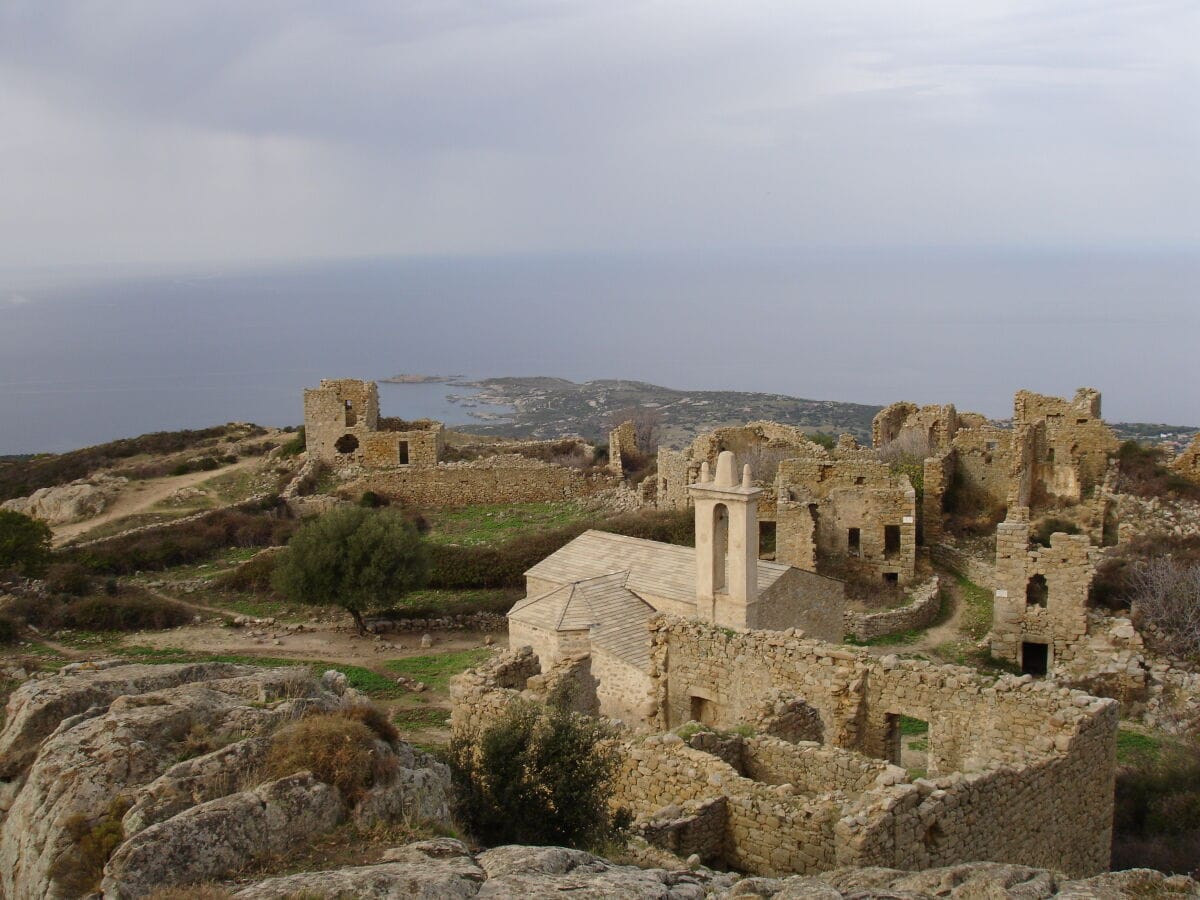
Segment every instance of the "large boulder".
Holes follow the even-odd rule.
[[[376,741],[379,778],[352,808],[336,788],[300,771],[264,784],[262,773],[275,729],[312,713],[341,712],[363,702],[361,695],[334,674],[317,680],[307,667],[267,668],[208,663],[159,666],[106,663],[65,667],[64,673],[25,684],[14,693],[0,738],[6,782],[0,821],[0,895],[8,900],[77,896],[99,885],[104,865],[104,889],[110,896],[139,897],[161,884],[221,877],[259,857],[279,853],[335,826],[348,815],[365,824],[428,821],[442,827],[449,823],[449,769],[407,744]]]
[[[127,479],[113,476],[99,476],[89,479],[82,479],[60,486],[41,488],[27,497],[17,498],[0,503],[0,508],[15,511],[43,521],[51,526],[76,522],[95,517],[106,509]]]

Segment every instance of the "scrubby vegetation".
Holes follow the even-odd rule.
[[[251,511],[228,509],[215,511],[198,519],[160,528],[150,532],[138,533],[63,552],[60,556],[64,561],[77,563],[96,573],[118,575],[132,574],[139,571],[156,571],[204,560],[219,550],[230,547],[266,547],[286,543],[299,523],[276,514],[270,503],[265,503],[266,509]]]
[[[1151,447],[1130,440],[1123,443],[1118,452],[1120,470],[1118,491],[1144,497],[1200,500],[1200,485],[1170,471],[1166,466],[1166,452],[1156,447]]]
[[[979,486],[966,480],[960,473],[956,472],[943,496],[942,510],[945,515],[945,527],[948,532],[959,537],[993,534],[998,523],[1004,520],[1008,509],[1002,504],[998,503]]]
[[[0,574],[11,569],[29,577],[39,575],[43,572],[50,558],[51,530],[45,523],[14,511],[0,509]]]
[[[288,548],[280,553],[271,578],[272,587],[290,600],[313,605],[340,606],[351,614],[360,633],[365,633],[364,613],[385,607],[408,592],[424,585],[428,568],[426,548],[416,529],[403,515],[390,509],[374,510],[358,507],[347,507],[332,511],[303,525],[293,537]]]
[[[282,778],[304,770],[311,771],[317,779],[338,788],[348,802],[355,802],[370,787],[388,774],[386,762],[375,750],[375,740],[381,737],[380,728],[394,740],[395,729],[382,713],[337,712],[310,716],[275,732],[264,766],[266,776],[270,779]]]
[[[559,706],[546,707],[520,702],[512,704],[501,718],[477,734],[455,737],[450,746],[450,761],[457,795],[457,814],[477,839],[490,846],[509,843],[595,848],[614,838],[628,823],[628,813],[614,814],[608,805],[619,757],[607,728],[598,720],[574,714]]]
[[[105,865],[112,854],[125,838],[121,820],[131,805],[126,798],[115,798],[98,821],[79,813],[72,815],[65,821],[65,829],[73,843],[51,865],[51,874],[60,887],[71,896],[83,896],[98,890]]]
[[[106,584],[103,592],[86,596],[73,596],[69,594],[23,594],[9,601],[3,614],[15,627],[32,626],[40,630],[71,629],[92,632],[154,630],[176,627],[190,621],[192,615],[184,605],[149,594],[135,587]]]
[[[1114,869],[1148,867],[1175,874],[1200,874],[1200,741],[1194,738],[1186,741],[1170,741],[1161,745],[1153,739],[1141,735],[1133,748],[1129,738],[1117,741],[1121,764],[1117,776],[1112,865]]]
[[[21,460],[0,460],[0,501],[25,496],[40,488],[61,485],[84,477],[99,469],[110,467],[120,462],[142,454],[163,455],[213,445],[223,440],[242,439],[264,434],[266,430],[257,426],[229,424],[206,429],[152,433],[129,439],[124,439],[60,454],[36,456]]]

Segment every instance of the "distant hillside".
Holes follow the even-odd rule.
[[[877,406],[798,398],[780,394],[721,391],[683,391],[637,381],[599,380],[579,384],[562,379],[542,377],[494,378],[471,383],[483,392],[472,399],[476,402],[512,406],[516,411],[511,417],[459,427],[455,430],[503,436],[549,438],[578,434],[593,440],[604,440],[617,412],[631,407],[653,406],[662,414],[662,443],[666,446],[682,446],[696,434],[722,426],[757,420],[770,420],[833,434],[848,432],[863,441],[869,440],[872,419],[881,407]]]

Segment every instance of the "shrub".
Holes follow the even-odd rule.
[[[1030,542],[1049,548],[1052,534],[1061,532],[1070,535],[1076,535],[1080,533],[1079,527],[1072,521],[1056,517],[1048,517],[1041,520],[1030,532]]]
[[[0,645],[14,644],[18,639],[20,634],[20,624],[14,619],[5,614],[0,614]]]
[[[1200,563],[1184,563],[1166,558],[1157,558],[1136,566],[1128,576],[1133,607],[1141,620],[1154,626],[1166,641],[1166,650],[1183,656],[1200,656]]]
[[[1117,869],[1147,866],[1176,874],[1191,874],[1197,870],[1200,847],[1200,743],[1193,738],[1190,742],[1166,747],[1160,754],[1138,754],[1131,765],[1119,768],[1116,785],[1112,866]]]
[[[114,799],[97,822],[81,814],[75,814],[66,820],[65,829],[73,844],[53,862],[50,871],[51,876],[70,896],[81,896],[98,890],[105,863],[124,839],[122,819],[132,804],[124,798]]]
[[[46,573],[45,580],[47,589],[55,593],[76,596],[82,596],[88,593],[92,587],[91,573],[83,566],[77,563],[57,563],[50,566]]]
[[[389,505],[389,501],[387,497],[379,494],[372,490],[368,490],[363,492],[360,498],[359,505],[365,508],[369,508],[373,509]]]
[[[67,551],[65,559],[77,562],[94,572],[115,575],[126,575],[141,571],[155,571],[200,561],[219,550],[235,546],[248,547],[284,544],[298,527],[296,521],[265,514],[228,509],[215,511],[199,519],[142,533],[119,537],[72,551]]]
[[[946,529],[957,536],[983,535],[992,533],[999,522],[1003,521],[1007,513],[1006,505],[996,502],[980,485],[967,481],[957,470],[943,496],[942,510],[946,517]]]
[[[353,803],[384,773],[375,750],[376,733],[364,722],[338,712],[311,716],[279,730],[274,736],[265,761],[265,769],[270,778],[277,779],[305,770],[311,771],[316,778],[338,788],[347,801]]]
[[[600,524],[600,529],[627,536],[663,542],[683,546],[694,546],[695,536],[694,514],[690,511],[668,511],[664,510],[622,514],[607,519]]]
[[[399,732],[381,709],[373,704],[362,704],[350,707],[344,713],[347,718],[363,723],[382,740],[390,744],[395,744],[399,739]]]
[[[428,564],[424,543],[414,527],[402,514],[391,510],[368,510],[357,506],[332,511],[304,525],[281,554],[272,577],[272,587],[291,600],[308,604],[340,606],[351,614],[360,633],[366,633],[362,613],[382,607],[425,584]]]
[[[271,580],[277,561],[278,553],[263,551],[229,572],[221,575],[215,581],[218,588],[225,590],[265,593],[271,590]]]
[[[615,837],[628,823],[628,813],[613,813],[609,806],[613,781],[620,759],[608,729],[597,720],[575,714],[564,709],[519,702],[512,703],[499,719],[479,733],[455,736],[450,748],[450,762],[456,790],[457,814],[478,839],[491,846],[509,843],[594,848]]]
[[[114,631],[159,630],[184,624],[190,620],[191,616],[186,607],[174,602],[146,595],[133,595],[113,597],[89,597],[76,600],[68,604],[62,612],[62,624],[67,627],[91,631]]]
[[[63,606],[62,598],[56,595],[43,595],[23,594],[16,597],[8,602],[4,611],[5,615],[18,622],[22,622],[40,629],[57,628],[61,621]]]
[[[15,511],[0,509],[0,572],[13,568],[32,578],[43,572],[50,558],[51,530],[45,523]]]
[[[283,457],[293,457],[305,452],[306,448],[306,439],[304,426],[300,426],[296,431],[292,438],[282,445],[279,456]]]
[[[1166,452],[1159,448],[1145,446],[1132,439],[1122,444],[1117,454],[1120,464],[1119,491],[1145,497],[1159,497],[1200,500],[1200,486],[1195,483],[1172,472],[1166,467]]]

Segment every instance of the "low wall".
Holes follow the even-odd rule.
[[[997,581],[995,565],[985,560],[971,556],[953,547],[943,543],[930,544],[931,561],[939,567],[961,575],[977,585],[995,591]]]
[[[544,502],[586,498],[619,485],[620,479],[600,474],[586,474],[581,470],[539,463],[520,457],[510,465],[446,464],[431,468],[400,469],[369,473],[344,486],[340,492],[354,496],[368,490],[387,496],[390,500],[412,506],[453,507],[492,503]]]
[[[887,635],[925,628],[936,618],[941,608],[940,587],[939,579],[935,576],[932,580],[920,586],[912,592],[911,602],[905,606],[873,613],[862,613],[847,611],[844,616],[845,633],[854,635],[857,640],[864,641]]]

